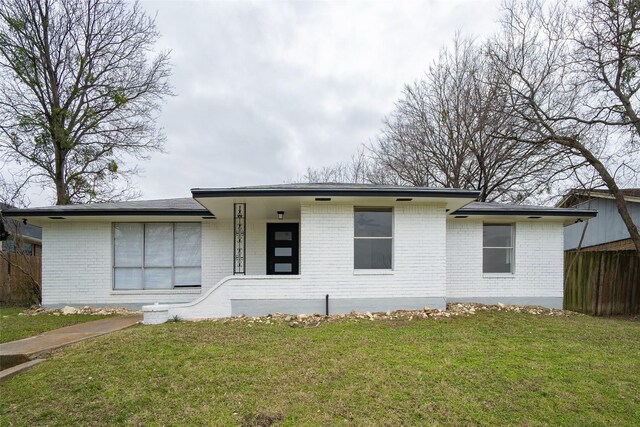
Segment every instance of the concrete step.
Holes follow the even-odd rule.
[[[37,365],[45,361],[45,359],[34,359],[14,366],[10,368],[0,371],[0,383],[1,383],[12,377]]]

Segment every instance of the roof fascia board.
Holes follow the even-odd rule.
[[[98,216],[193,216],[212,215],[208,210],[167,210],[160,209],[130,210],[106,209],[98,210],[53,210],[49,209],[45,210],[36,209],[32,210],[25,209],[23,210],[11,210],[3,211],[3,215],[9,217],[28,217],[51,216],[87,217]]]
[[[615,200],[615,198],[612,194],[595,191],[587,192],[589,191],[577,191],[567,195],[559,202],[558,202],[557,206],[561,206],[569,202],[572,197],[585,197],[587,200],[595,198],[604,199]],[[630,202],[640,203],[640,197],[625,195],[623,195],[625,201]]]
[[[480,195],[480,191],[464,190],[455,191],[435,190],[395,189],[296,189],[217,189],[195,188],[190,190],[194,198],[217,197],[284,197],[291,196],[295,197],[306,196],[331,196],[370,197],[393,197],[397,196],[423,198],[433,198],[437,197],[448,198],[460,198],[475,199]]]
[[[14,240],[14,239],[26,242],[26,243],[41,244],[42,244],[42,240],[40,239],[29,236],[25,236],[20,234],[16,235],[12,233],[10,233],[11,238],[7,240]]]
[[[463,209],[457,211],[449,214],[449,216],[462,215],[469,215],[478,216],[482,215],[493,216],[532,216],[555,217],[597,217],[597,211],[593,210],[586,210],[564,209],[556,211],[544,210],[502,210],[480,209],[467,210]]]
[[[615,197],[611,194],[597,193],[593,193],[589,196],[593,198],[598,198],[615,200]],[[622,195],[626,202],[640,202],[640,197],[626,195]],[[586,193],[582,196],[589,197]]]
[[[574,195],[573,193],[566,195],[555,205],[555,207],[560,208],[562,208],[568,204],[568,203]]]

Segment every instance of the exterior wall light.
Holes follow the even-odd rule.
[[[284,213],[286,212],[282,211],[277,211],[277,215],[279,220],[283,220],[284,218]]]

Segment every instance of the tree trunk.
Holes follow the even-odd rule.
[[[588,162],[594,167],[609,189],[614,197],[618,211],[629,232],[632,241],[636,249],[636,254],[640,259],[640,234],[630,215],[624,196],[618,187],[614,179],[609,173],[606,168],[588,149],[575,140],[574,148],[578,149]]]
[[[69,204],[69,200],[66,194],[65,190],[64,185],[58,177],[57,176],[55,181],[56,187],[56,195],[57,193],[56,205],[65,205]]]
[[[64,167],[63,156],[60,149],[57,146],[55,149],[55,160],[54,158],[55,166],[55,174],[54,179],[56,191],[56,205],[66,205],[70,203],[69,199],[68,194],[65,183],[64,171]]]

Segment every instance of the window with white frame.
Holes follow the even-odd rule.
[[[512,224],[483,224],[483,273],[514,273],[514,228]]]
[[[393,212],[391,208],[354,208],[354,269],[392,269]]]
[[[201,287],[201,224],[197,223],[115,223],[113,227],[114,251],[114,290],[169,289],[187,287]]]

